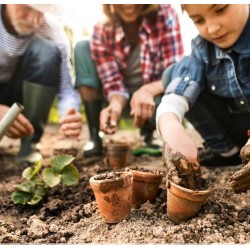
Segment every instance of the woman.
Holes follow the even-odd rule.
[[[114,5],[103,5],[103,11],[107,18],[105,22],[96,24],[94,28],[94,32],[90,42],[86,41],[82,41],[77,44],[75,50],[76,84],[84,104],[90,132],[91,141],[85,145],[83,155],[86,157],[94,155],[101,155],[103,147],[101,138],[99,136],[99,127],[105,134],[112,134],[116,132],[118,128],[118,122],[125,110],[130,109],[130,115],[133,116],[135,126],[139,128],[147,146],[152,146],[152,136],[155,129],[155,109],[160,101],[161,96],[164,92],[164,87],[161,80],[161,74],[166,67],[178,61],[183,56],[183,47],[181,38],[179,21],[176,13],[170,5],[138,4],[116,4]],[[105,97],[107,105],[102,111],[102,104]]]

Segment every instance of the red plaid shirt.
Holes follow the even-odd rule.
[[[155,18],[144,18],[139,29],[140,46],[140,58],[143,82],[145,84],[161,79],[161,76],[164,69],[171,64],[180,60],[183,55],[183,47],[178,17],[176,11],[169,5],[161,5]],[[129,95],[124,83],[124,75],[126,70],[131,49],[131,47],[125,37],[122,27],[117,22],[116,25],[99,23],[94,26],[94,32],[90,43],[91,47],[92,56],[95,62],[99,76],[103,85],[104,92],[108,97],[115,93],[119,93],[125,96]]]

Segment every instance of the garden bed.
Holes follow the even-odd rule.
[[[15,189],[16,185],[22,182],[21,173],[27,166],[14,164],[14,156],[18,150],[19,142],[4,138],[0,143],[0,243],[21,244],[49,244],[53,243],[72,244],[84,244],[88,243],[103,244],[112,243],[159,244],[187,244],[234,243],[246,244],[250,242],[250,192],[235,195],[228,185],[230,175],[241,166],[209,169],[202,167],[202,175],[210,180],[214,187],[214,192],[203,206],[196,217],[186,222],[176,225],[166,215],[166,177],[163,178],[156,201],[152,204],[146,203],[138,209],[132,209],[130,218],[116,224],[107,224],[103,222],[98,210],[92,190],[88,182],[91,176],[111,171],[107,164],[106,157],[87,159],[82,159],[79,153],[74,162],[80,173],[80,183],[72,187],[58,186],[50,190],[48,197],[36,206],[20,205],[14,205],[11,199],[11,194]],[[57,126],[47,126],[41,142],[44,158],[44,164],[48,164],[55,151],[63,147],[80,149],[87,138],[87,127],[83,131],[83,140],[79,142],[73,142],[64,138]],[[139,157],[131,156],[128,167],[137,167],[162,171],[165,177],[166,171],[163,166],[161,157],[155,157],[144,155]],[[128,142],[136,148],[139,138],[139,130],[123,130],[112,137],[106,137],[105,140],[118,139]]]

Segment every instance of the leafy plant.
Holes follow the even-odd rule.
[[[34,205],[40,202],[47,193],[49,189],[61,183],[67,186],[73,185],[79,182],[80,175],[77,169],[72,162],[75,158],[70,155],[59,155],[52,158],[50,162],[50,166],[43,168],[41,175],[40,173],[42,166],[42,161],[37,161],[34,165],[34,167],[28,167],[23,171],[22,176],[26,181],[25,181],[17,186],[15,191],[12,193],[11,197],[12,201],[16,204],[23,204]]]

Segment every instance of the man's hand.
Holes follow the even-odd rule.
[[[134,125],[139,128],[143,126],[144,123],[152,117],[155,111],[155,107],[154,96],[148,89],[143,86],[135,92],[134,93],[131,99],[130,106],[131,106],[131,110],[130,114],[134,117]]]
[[[82,127],[82,115],[73,108],[69,109],[71,110],[68,110],[64,117],[60,119],[59,123],[60,123],[62,131],[63,131],[64,135],[70,138],[80,140],[80,135]]]
[[[9,128],[7,132],[6,131],[6,136],[13,139],[21,138],[25,136],[29,136],[33,134],[34,133],[34,129],[32,125],[28,119],[22,114],[19,114],[12,124]],[[8,112],[9,108],[9,107],[4,105],[0,105],[0,119]]]

